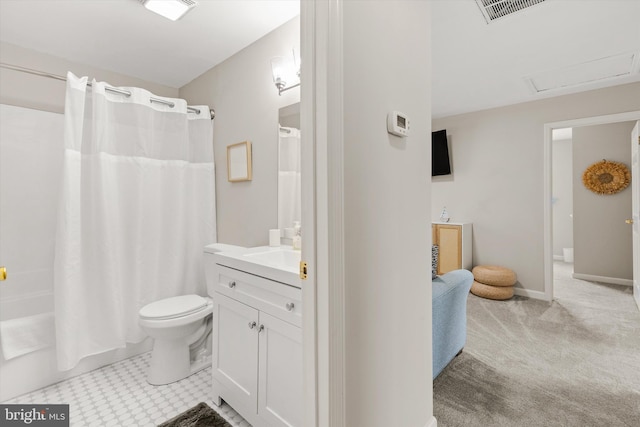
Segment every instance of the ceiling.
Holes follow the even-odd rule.
[[[487,24],[475,0],[432,0],[432,108],[434,118],[614,85],[640,81],[640,0],[550,0]],[[299,14],[299,0],[198,0],[199,5],[179,21],[172,22],[148,11],[136,0],[0,0],[0,40],[74,61],[138,77],[169,86],[179,88],[230,56]],[[565,85],[573,79],[592,80],[588,83],[536,92],[535,87],[546,89],[554,84]],[[601,78],[609,72],[621,76]],[[615,68],[629,67],[625,74]]]
[[[198,5],[181,19],[174,22],[149,11],[137,0],[0,0],[0,40],[9,43],[100,68],[133,76],[172,87],[179,88],[299,14],[299,0],[198,0]]]
[[[439,117],[527,101],[614,85],[640,81],[640,0],[549,0],[487,24],[475,0],[434,0],[432,4],[432,58],[433,62],[432,101],[433,117]],[[580,85],[536,93],[525,77],[545,77],[550,72],[567,70],[569,77],[590,77],[580,72],[585,64],[625,53],[635,53],[633,74]]]

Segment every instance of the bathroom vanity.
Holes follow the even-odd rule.
[[[302,352],[301,307],[302,293],[298,269],[300,253],[287,246],[279,247],[260,247],[218,252],[204,250],[208,292],[214,301],[213,314],[212,372],[213,378],[213,400],[219,405],[223,399],[255,427],[268,426],[302,426]]]

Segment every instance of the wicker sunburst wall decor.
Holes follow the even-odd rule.
[[[584,184],[586,188],[597,194],[605,195],[609,195],[617,193],[625,189],[629,184],[631,180],[631,175],[629,169],[623,163],[612,161],[603,160],[589,166],[584,172],[582,178]]]

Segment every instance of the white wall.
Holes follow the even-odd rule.
[[[0,41],[0,62],[32,69],[57,75],[65,76],[69,70],[78,76],[88,76],[99,81],[105,81],[114,86],[132,86],[144,88],[159,96],[178,97],[178,89],[158,84],[133,77],[69,61],[65,59],[6,43]],[[64,113],[65,82],[3,68],[0,68],[0,103],[58,113]]]
[[[433,120],[433,129],[446,129],[451,138],[453,175],[446,180],[433,180],[431,219],[437,219],[442,206],[447,206],[453,221],[473,221],[473,264],[499,264],[513,269],[518,275],[518,288],[524,288],[530,295],[543,298],[544,289],[543,234],[543,176],[544,162],[543,157],[544,123],[637,110],[640,110],[640,82],[614,87],[530,102]]]
[[[598,195],[587,189],[582,183],[582,174],[587,167],[604,159],[620,162],[630,167],[631,161],[630,138],[635,122],[618,123],[574,128],[573,135],[574,146],[573,155],[573,179],[575,183],[573,195],[574,213],[574,273],[628,280],[633,280],[632,243],[631,226],[625,223],[626,219],[631,218],[632,206],[631,185],[621,192],[611,195]]]
[[[428,220],[430,208],[430,172],[425,166],[430,164],[430,61],[430,2],[406,1],[347,1],[343,4],[344,126],[344,172],[345,314],[346,426],[385,427],[389,426],[424,427],[432,420],[431,346],[430,227]],[[404,111],[411,119],[411,135],[403,139],[386,133],[386,115],[391,110]]]
[[[573,145],[571,139],[564,139],[560,140],[553,140],[552,145],[552,191],[553,251],[554,259],[564,259],[563,248],[573,248],[573,159]]]
[[[281,107],[300,102],[300,88],[291,89],[279,96],[273,82],[270,58],[291,54],[292,48],[300,49],[300,18],[296,17],[181,88],[179,94],[191,104],[208,104],[217,111],[214,126],[214,151],[216,171],[217,227],[219,241],[244,246],[268,245],[268,230],[277,227],[278,125],[278,112]],[[227,180],[226,146],[247,140],[251,141],[253,153],[253,181],[232,183]]]

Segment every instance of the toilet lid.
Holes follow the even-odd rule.
[[[208,300],[198,295],[184,295],[182,296],[172,297],[154,302],[147,305],[142,308],[139,313],[141,318],[154,319],[166,319],[185,316],[201,310],[207,306]]]

